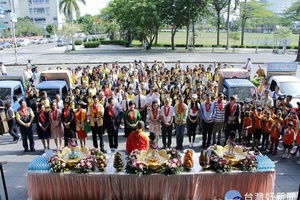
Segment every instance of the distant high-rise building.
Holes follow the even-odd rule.
[[[292,6],[293,3],[297,1],[298,0],[260,0],[260,2],[268,2],[269,4],[269,6],[267,8],[271,11],[275,13],[280,15],[284,13],[285,10]]]
[[[28,16],[35,25],[41,28],[43,28],[49,24],[58,26],[60,28],[64,22],[65,21],[64,16],[64,15],[59,12],[59,7],[58,9],[59,1],[60,0],[0,0],[0,4],[4,9],[5,10],[9,10],[15,13],[19,17],[24,17]],[[9,24],[10,18],[10,14],[7,14],[0,22],[4,23],[5,24]]]

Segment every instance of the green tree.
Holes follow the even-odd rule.
[[[173,51],[175,48],[175,38],[176,32],[184,26],[188,25],[192,22],[196,22],[199,18],[201,16],[207,11],[208,0],[164,0],[161,6],[162,7],[161,18],[163,22],[170,26],[171,26],[171,44]]]
[[[54,34],[54,25],[48,24],[46,27],[46,29],[47,33],[52,34]]]
[[[211,5],[213,10],[215,11],[216,17],[217,23],[216,21],[217,35],[217,45],[221,44],[220,43],[220,28],[222,15],[221,15],[223,10],[224,10],[227,4],[228,4],[228,0],[212,0]]]
[[[287,38],[290,34],[291,36],[291,30],[289,28],[283,27],[280,27],[276,28],[276,29],[274,33],[274,35],[276,39],[279,43],[279,45],[281,40],[282,42],[282,40]],[[277,46],[277,42],[276,42],[275,47]]]
[[[234,9],[232,10],[236,10],[236,9],[239,4],[239,0],[228,0],[227,11],[227,22],[226,20],[227,27],[227,31],[226,46],[227,51],[229,48],[229,37],[230,35],[229,36],[230,32],[230,19],[231,7],[231,3],[234,2]]]
[[[300,21],[300,2],[299,0],[295,2],[294,2],[290,8],[288,8],[285,14],[286,14],[286,17],[292,19],[294,21]],[[294,60],[300,62],[300,30],[299,32],[298,47],[296,60]]]
[[[31,19],[29,17],[26,17],[22,18],[18,18],[16,25],[15,23],[16,36],[30,36],[41,35],[43,34],[43,30],[32,23]]]
[[[80,11],[79,6],[77,2],[80,2],[84,5],[86,5],[86,1],[84,0],[61,0],[59,4],[59,8],[60,12],[62,12],[65,16],[68,21],[71,21],[72,27],[73,25],[73,17],[79,17],[80,15]],[[72,37],[72,48],[73,52],[75,50],[74,37]],[[73,14],[75,11],[76,16],[73,16]],[[74,30],[73,33],[74,35]]]
[[[246,24],[247,20],[254,18],[261,18],[262,16],[266,17],[270,17],[271,15],[271,14],[266,8],[267,4],[265,3],[263,3],[252,0],[248,2],[247,0],[243,0],[245,1],[241,2],[241,30],[241,45],[244,45],[244,36]]]
[[[235,45],[236,41],[240,40],[240,36],[239,32],[231,32],[230,35],[230,39],[234,42],[233,49],[233,53],[235,50]]]

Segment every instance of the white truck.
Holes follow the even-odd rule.
[[[276,86],[279,86],[280,90],[280,91],[284,96],[291,95],[293,96],[291,103],[293,106],[293,108],[297,108],[297,102],[300,102],[300,79],[296,77],[297,67],[298,69],[298,63],[296,62],[270,62],[268,63],[267,72],[268,82],[270,85],[270,91],[274,91]]]

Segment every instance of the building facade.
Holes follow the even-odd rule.
[[[297,1],[298,0],[259,0],[262,2],[268,2],[269,4],[269,6],[267,8],[271,11],[279,15],[283,14],[285,11],[287,9],[292,6],[293,3]]]
[[[55,25],[61,28],[61,27],[65,20],[63,15],[59,11],[58,4],[59,6],[59,0],[0,0],[0,6],[1,6],[6,10],[10,10],[15,13],[16,13],[18,17],[24,17],[28,16],[31,20],[37,27],[44,28],[49,24]],[[7,14],[1,21],[5,24],[9,24],[10,18],[10,14]]]

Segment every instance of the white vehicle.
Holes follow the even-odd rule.
[[[30,40],[28,39],[21,39],[17,42],[17,46],[20,47],[22,47],[30,45]]]
[[[300,102],[300,79],[296,77],[297,67],[298,69],[298,63],[296,62],[269,62],[268,65],[267,76],[269,77],[268,82],[270,85],[270,91],[274,91],[276,86],[279,86],[280,90],[281,93],[285,96],[290,95],[293,97],[291,103],[292,104],[294,109],[298,107],[296,102]]]

